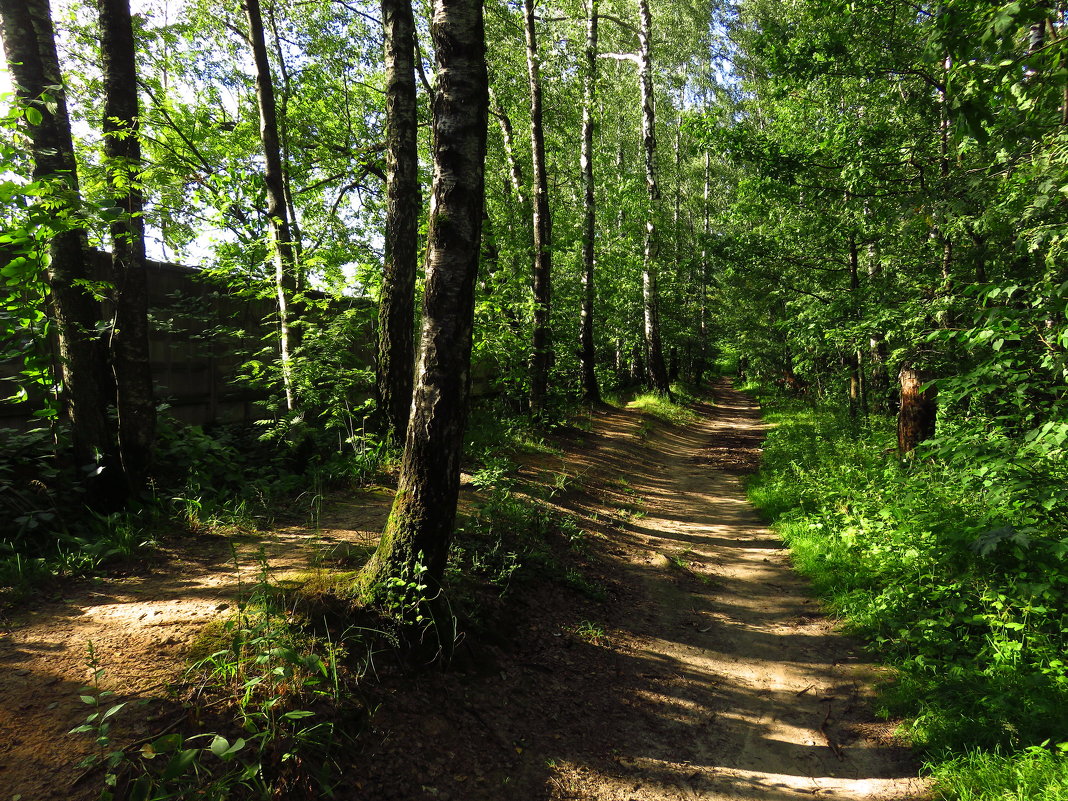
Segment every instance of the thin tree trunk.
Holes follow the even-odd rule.
[[[91,281],[85,231],[78,228],[57,233],[51,243],[48,276],[55,318],[60,359],[63,403],[70,425],[74,455],[79,467],[99,463],[102,455],[113,451],[107,408],[105,385],[107,369],[103,345],[97,333],[101,315],[100,307],[82,282]],[[26,121],[34,165],[33,179],[61,182],[73,196],[79,191],[71,132],[48,0],[0,0],[0,27],[7,63],[20,101],[40,115],[39,121]]]
[[[273,78],[268,57],[259,0],[243,0],[256,71],[257,98],[260,120],[260,135],[265,161],[265,180],[268,216],[272,242],[277,303],[279,314],[280,348],[282,375],[287,408],[293,410],[297,403],[292,378],[292,358],[296,343],[296,335],[292,325],[291,298],[296,289],[296,267],[287,211]]]
[[[389,440],[399,446],[404,443],[412,400],[414,360],[414,294],[418,249],[418,227],[421,202],[418,180],[417,123],[414,16],[409,0],[381,0],[385,39],[386,81],[386,118],[387,198],[384,271],[379,310],[378,329],[377,389],[379,404],[386,417]]]
[[[898,417],[898,451],[902,455],[912,452],[918,444],[932,437],[935,433],[937,405],[935,388],[931,387],[925,391],[921,391],[922,386],[929,380],[929,376],[921,370],[910,367],[903,367],[899,374],[900,388],[900,407]]]
[[[857,417],[862,405],[861,353],[859,347],[853,347],[848,358],[849,368],[849,414],[852,419]],[[849,235],[849,261],[850,295],[854,320],[859,316],[859,256],[855,235]]]
[[[294,281],[297,293],[302,292],[306,289],[306,277],[303,266],[303,247],[298,215],[293,196],[290,167],[292,163],[288,121],[289,117],[288,108],[291,95],[291,76],[287,66],[273,6],[268,6],[268,15],[281,81],[281,101],[278,105],[278,123],[281,154],[284,196],[290,225],[290,230],[294,261]],[[292,309],[298,308],[295,304]]]
[[[365,588],[381,588],[386,578],[413,579],[419,564],[427,569],[423,581],[436,591],[445,568],[458,500],[460,459],[468,405],[475,282],[480,249],[480,231],[484,206],[484,173],[488,96],[481,0],[434,0],[431,28],[437,60],[438,88],[432,104],[434,174],[428,239],[421,353],[397,494],[379,546],[359,579]]]
[[[540,78],[540,61],[535,28],[534,0],[524,0],[524,15],[530,100],[533,185],[533,298],[534,302],[531,365],[531,408],[535,411],[543,409],[546,401],[549,367],[551,360],[551,341],[550,320],[552,255],[551,244],[551,221],[548,197],[548,182],[545,158],[544,134],[542,114],[542,90]]]
[[[639,39],[639,75],[642,109],[642,132],[648,200],[646,212],[646,232],[644,248],[642,288],[643,292],[643,325],[648,373],[652,389],[660,394],[669,394],[670,387],[662,352],[659,316],[658,262],[659,246],[655,220],[656,208],[660,198],[656,169],[655,113],[651,56],[652,20],[648,0],[638,0],[641,23]]]
[[[582,126],[581,170],[584,210],[582,248],[583,270],[583,293],[580,335],[580,356],[584,401],[590,404],[600,403],[601,398],[595,368],[596,361],[594,331],[595,293],[595,246],[596,224],[595,183],[593,160],[594,109],[597,75],[598,29],[598,0],[590,0],[587,25],[586,62]]]
[[[510,119],[500,103],[492,87],[489,94],[493,116],[498,120],[502,136],[506,158],[509,168],[509,180],[507,185],[510,190],[515,192],[520,207],[525,208],[527,202],[524,192],[524,181],[521,166],[515,154],[514,132]]]
[[[889,407],[889,394],[890,382],[888,370],[886,365],[887,357],[887,348],[885,340],[881,333],[876,333],[869,338],[869,360],[871,367],[869,374],[869,389],[868,394],[871,407],[877,413],[886,412]],[[874,242],[869,244],[867,256],[868,262],[867,268],[869,280],[869,286],[873,286],[881,270],[876,246]]]
[[[700,302],[698,332],[699,337],[697,363],[694,376],[695,384],[701,384],[705,372],[708,368],[708,286],[709,270],[708,247],[710,235],[710,155],[707,148],[704,153],[702,244],[700,266]]]
[[[642,344],[635,343],[632,353],[632,357],[630,369],[630,383],[635,386],[640,386],[644,385],[647,375],[644,357],[644,348]]]
[[[119,452],[127,485],[133,494],[143,489],[152,460],[156,423],[156,414],[150,358],[143,207],[143,197],[140,185],[141,149],[138,137],[139,117],[135,47],[129,0],[98,0],[105,95],[103,129],[109,184],[120,190],[113,202],[125,213],[110,226],[113,243],[112,275],[115,286],[115,314],[111,340],[112,368],[114,373],[117,403]]]

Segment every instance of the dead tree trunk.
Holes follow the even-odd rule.
[[[379,406],[386,418],[388,439],[395,445],[403,446],[412,401],[414,358],[414,295],[418,250],[418,229],[421,201],[418,178],[416,79],[415,74],[415,23],[410,0],[382,0],[386,71],[386,115],[387,201],[384,248],[384,268],[378,318],[378,342],[376,384]]]
[[[428,239],[421,353],[397,494],[380,545],[360,576],[363,587],[381,589],[386,578],[414,579],[419,566],[427,568],[423,581],[436,590],[444,573],[458,499],[460,459],[468,405],[474,298],[484,200],[484,170],[488,98],[483,21],[481,0],[434,0],[431,32],[435,45],[438,81],[432,108],[434,173]]]
[[[912,452],[918,444],[932,437],[935,433],[937,404],[936,403],[936,389],[932,386],[925,391],[921,391],[924,384],[929,380],[929,376],[922,370],[911,367],[903,367],[899,373],[900,389],[900,407],[898,415],[898,451],[902,456]]]

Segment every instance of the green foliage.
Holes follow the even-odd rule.
[[[1028,747],[1018,754],[1009,756],[993,752],[974,751],[932,768],[939,797],[967,801],[1065,801],[1068,797],[1068,757],[1065,746],[1053,749],[1044,744]]]
[[[599,646],[603,646],[609,644],[609,639],[604,627],[598,623],[585,620],[574,627],[574,634],[584,641],[592,645]]]
[[[816,411],[796,403],[775,403],[772,417],[778,424],[768,437],[763,471],[750,487],[751,498],[768,514],[791,547],[797,567],[812,579],[817,589],[881,657],[896,667],[898,678],[883,696],[889,712],[908,717],[912,736],[936,755],[1003,749],[1019,752],[1006,776],[1038,761],[1028,747],[1063,738],[1063,711],[1068,701],[1068,667],[1064,660],[1065,633],[1068,628],[1068,542],[1062,533],[1065,508],[1056,491],[1063,483],[1062,466],[1037,457],[1019,440],[1004,465],[959,459],[897,460],[891,430],[880,422],[862,429],[832,411]],[[970,771],[993,757],[976,756],[954,764]],[[1035,503],[1034,496],[1058,499],[1054,504]],[[950,776],[957,768],[939,767],[940,775]],[[956,421],[954,430],[966,429],[969,421]],[[1016,475],[1023,466],[1027,481]]]

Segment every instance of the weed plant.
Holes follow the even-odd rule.
[[[892,421],[879,418],[858,426],[843,414],[764,395],[765,416],[778,424],[767,439],[762,473],[750,484],[750,498],[769,516],[792,549],[795,564],[880,657],[897,668],[897,679],[883,694],[886,713],[907,717],[912,738],[926,749],[945,797],[967,799],[1062,799],[1068,771],[1061,741],[1068,739],[1068,668],[1065,663],[1068,626],[1068,540],[1064,535],[1065,505],[1049,501],[1061,479],[1058,469],[1028,460],[1022,448],[1001,467],[946,457],[944,444],[933,443],[914,457],[902,460],[896,455]],[[1048,487],[1041,503],[1035,504],[1036,486]],[[942,430],[967,427],[951,419]]]

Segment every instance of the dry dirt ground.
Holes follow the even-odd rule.
[[[913,757],[891,734],[892,724],[873,720],[868,704],[875,670],[823,614],[789,564],[789,556],[744,498],[743,477],[757,466],[763,429],[753,402],[721,381],[693,424],[652,426],[637,411],[609,409],[591,415],[591,428],[556,440],[559,455],[527,460],[523,478],[557,486],[551,501],[589,533],[573,568],[606,590],[607,600],[595,601],[559,584],[521,585],[510,604],[508,632],[461,644],[454,670],[407,676],[382,671],[381,683],[370,691],[378,708],[369,731],[360,737],[335,795],[341,799],[666,801],[670,799],[913,799],[925,796]],[[174,554],[151,573],[79,587],[8,622],[0,641],[0,801],[91,798],[94,791],[73,766],[89,746],[66,734],[88,711],[76,692],[86,681],[86,644],[92,640],[109,689],[147,703],[117,725],[115,740],[128,743],[161,730],[176,714],[161,690],[181,675],[189,642],[198,628],[233,606],[258,571],[255,542],[240,543],[235,561],[217,538],[204,538]],[[313,545],[372,541],[388,503],[382,493],[369,493],[325,509],[320,530],[282,529],[266,534],[264,548],[275,572],[306,566]]]

